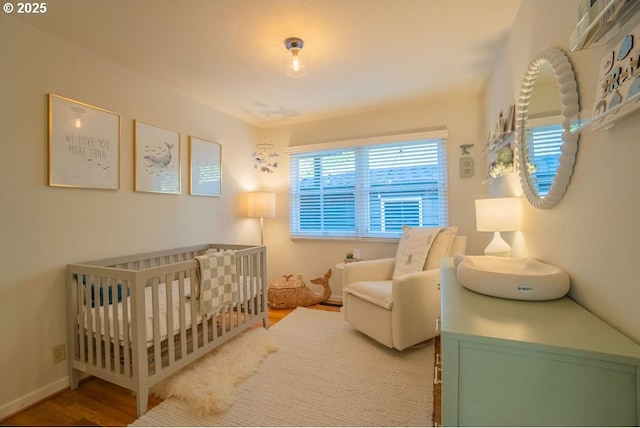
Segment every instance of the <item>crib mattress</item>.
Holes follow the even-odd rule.
[[[126,306],[127,316],[129,322],[128,337],[131,338],[131,310],[132,304],[130,295],[116,304],[110,304],[93,308],[86,306],[82,312],[84,319],[82,323],[87,331],[96,334],[98,330],[98,324],[101,338],[108,336],[106,332],[107,318],[109,326],[109,336],[112,341],[118,340],[121,344],[125,339],[124,331],[125,327],[124,309]],[[165,340],[168,336],[168,327],[167,288],[165,282],[157,285],[160,340]],[[153,298],[151,287],[145,287],[145,321],[146,341],[148,346],[154,342]],[[177,280],[172,282],[170,289],[172,296],[172,336],[180,332],[181,314],[181,308],[179,296],[179,284]],[[239,285],[238,302],[233,303],[240,303],[255,297],[259,286],[259,278],[239,277]],[[182,309],[187,329],[192,326],[192,302],[190,278],[185,278],[185,302]],[[198,315],[196,306],[193,312],[196,316],[196,323],[200,323],[202,318]],[[247,293],[245,290],[245,281],[251,284]],[[117,337],[115,325],[117,312]]]

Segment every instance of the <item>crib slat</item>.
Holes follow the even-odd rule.
[[[100,330],[98,330],[97,321],[94,328],[94,317],[95,303],[92,304],[93,298],[95,298],[95,288],[93,295],[91,292],[91,285],[93,281],[93,275],[85,275],[86,281],[85,286],[88,292],[89,297],[87,303],[88,310],[87,308],[88,315],[87,324],[89,328],[90,333],[87,337],[88,356],[87,360],[90,365],[95,365],[94,354],[94,347],[93,345],[95,332]]]
[[[96,328],[95,333],[93,336],[93,340],[95,344],[96,367],[103,367],[102,354],[102,346],[101,333],[103,329],[102,324],[102,317],[100,316],[100,312],[102,307],[100,304],[100,299],[103,295],[103,290],[101,282],[99,277],[95,277],[95,284],[93,281],[91,284],[94,289],[94,314],[96,321]]]
[[[174,314],[173,297],[173,276],[168,273],[165,277],[166,301],[167,308],[166,313],[167,335],[168,361],[168,365],[172,365],[175,360],[175,355],[174,334],[176,333],[174,330],[174,322],[173,318]]]
[[[198,322],[199,322],[197,310],[198,303],[197,300],[198,295],[192,294],[192,298],[190,307],[191,313],[191,321],[192,343],[192,352],[195,352],[199,347],[199,341]],[[192,293],[195,293],[195,288],[197,284],[193,281],[191,285],[192,289]],[[196,272],[195,270],[191,271],[195,274]],[[192,276],[192,278],[196,278],[196,276]]]
[[[101,277],[101,282],[103,282],[106,288],[103,296],[102,307],[104,314],[105,333],[103,339],[99,341],[102,342],[104,347],[104,366],[107,371],[111,371],[110,345],[111,341],[111,317],[109,308],[116,304],[117,307],[117,295],[114,297],[114,290],[111,286],[110,277]]]
[[[267,288],[268,286],[266,272],[266,257],[264,252],[256,254],[257,265],[254,274],[256,281],[260,281],[260,284],[256,284],[259,287],[260,293],[256,295],[256,300],[258,304],[258,312],[268,314],[267,293]],[[264,318],[267,320],[267,317]]]
[[[243,267],[244,279],[246,283],[245,306],[245,317],[253,316],[254,312],[254,293],[253,274],[253,270],[252,255],[247,255],[243,257]]]
[[[227,315],[228,315],[226,306],[223,306],[220,311],[221,325],[221,331],[223,335],[227,330]],[[216,329],[214,324],[214,331],[217,332],[217,327]]]
[[[259,283],[260,290],[260,294],[262,302],[259,312],[263,314],[263,323],[264,327],[268,327],[268,319],[267,288],[268,287],[267,280],[267,272],[266,251],[262,251],[256,256],[260,261],[260,265],[259,272],[256,276],[256,280],[261,282]]]
[[[81,362],[86,362],[86,357],[85,353],[86,349],[86,336],[87,332],[85,328],[85,320],[87,316],[86,311],[87,291],[82,281],[82,275],[76,273],[76,289],[78,290],[77,295],[77,306],[79,314],[77,328],[78,326],[78,331],[77,335],[79,348],[78,349],[79,353],[78,357]]]
[[[158,372],[161,362],[161,345],[160,328],[159,305],[159,284],[158,277],[154,277],[151,282],[152,298],[152,308],[153,330],[153,345],[155,368],[155,372]]]
[[[251,306],[250,302],[252,297],[252,287],[250,271],[250,260],[249,256],[242,256],[242,264],[241,271],[243,275],[243,282],[244,290],[243,301],[243,305],[245,320],[251,313]]]
[[[256,316],[259,312],[258,310],[259,306],[257,303],[257,298],[260,292],[258,283],[255,280],[255,276],[258,271],[258,259],[256,254],[251,254],[247,256],[247,261],[246,272],[249,279],[250,285],[249,313],[252,318]]]
[[[131,345],[132,339],[130,333],[131,322],[129,316],[131,309],[131,301],[129,297],[133,294],[129,280],[122,282],[123,289],[123,293],[126,289],[126,294],[127,298],[123,300],[122,310],[123,312],[123,345],[124,367],[124,375],[127,379],[132,376],[131,369]]]
[[[251,303],[253,296],[253,288],[251,266],[251,256],[242,256],[242,266],[243,280],[245,291],[243,304],[244,308],[245,320],[253,312]]]
[[[187,351],[187,339],[186,310],[186,306],[187,302],[185,290],[186,284],[184,272],[180,272],[178,280],[179,304],[179,326],[180,348],[180,359],[184,358]]]
[[[209,340],[209,324],[208,326],[209,315],[205,313],[201,316],[202,318],[202,342],[201,347],[205,347],[207,344]],[[212,323],[214,329],[215,327],[215,313],[212,317]]]
[[[120,334],[120,327],[119,316],[121,304],[117,301],[113,303],[113,333],[111,337],[113,337],[112,342],[113,350],[113,369],[117,374],[121,374],[120,363],[120,345],[121,341]],[[116,300],[127,300],[127,294],[123,294],[124,292],[121,279],[114,279],[117,296]]]

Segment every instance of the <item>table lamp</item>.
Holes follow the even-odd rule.
[[[512,197],[500,198],[480,199],[475,201],[476,217],[476,229],[481,232],[494,232],[494,237],[484,251],[484,255],[494,256],[511,257],[511,247],[502,238],[500,232],[516,231],[520,229],[521,219],[521,203],[520,198]]]

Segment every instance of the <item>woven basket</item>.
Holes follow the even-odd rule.
[[[268,302],[269,306],[275,309],[292,308],[299,306],[303,306],[308,304],[308,298],[305,293],[306,285],[302,280],[291,276],[286,276],[271,283],[268,289]]]

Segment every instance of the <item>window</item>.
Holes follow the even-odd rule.
[[[369,237],[395,238],[402,235],[402,225],[421,226],[446,226],[448,221],[446,141],[446,133],[441,131],[438,138],[433,137],[434,133],[411,134],[411,138],[391,137],[392,143],[367,140],[365,145],[361,141],[325,146],[307,151],[293,148],[290,154],[290,178],[291,182],[290,199],[290,233],[292,237],[364,238]]]
[[[539,196],[543,197],[547,194],[555,178],[561,153],[560,149],[563,142],[562,135],[564,130],[561,123],[556,123],[529,127],[527,139],[530,142],[529,147],[528,158],[529,164],[535,167],[530,173],[529,177],[532,185],[536,190]]]

